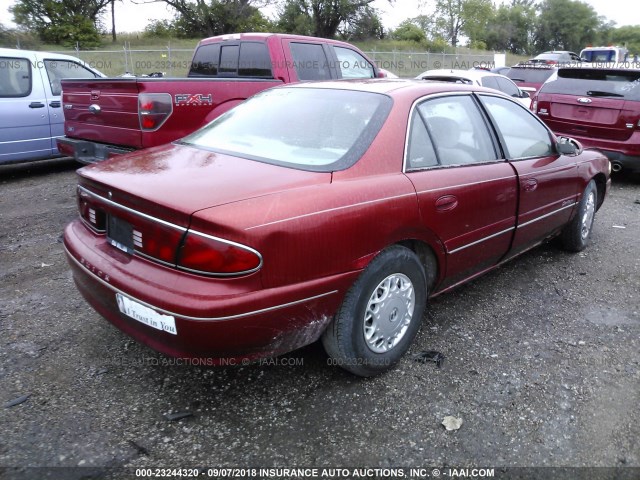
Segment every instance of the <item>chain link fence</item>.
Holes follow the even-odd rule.
[[[125,46],[120,50],[77,50],[73,52],[66,51],[57,53],[70,53],[76,56],[92,67],[97,69],[109,76],[121,76],[127,74],[138,75],[147,75],[161,71],[165,76],[176,77],[186,77],[189,70],[194,49],[184,49],[168,47],[161,49],[132,49]],[[504,65],[505,54],[481,54],[405,51],[368,51],[364,53],[380,67],[402,78],[412,78],[427,70],[444,68],[465,70],[475,67],[491,68]]]

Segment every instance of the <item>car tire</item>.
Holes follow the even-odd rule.
[[[425,269],[416,254],[407,248],[396,245],[384,250],[374,258],[361,274],[347,293],[334,319],[322,336],[322,343],[329,357],[329,364],[339,366],[356,375],[366,377],[379,374],[393,367],[408,349],[419,329],[426,306],[427,292]]]
[[[560,236],[561,242],[564,249],[573,252],[579,252],[585,249],[590,241],[595,214],[597,207],[597,200],[598,196],[597,189],[595,182],[592,179],[587,185],[578,206],[578,211],[572,220],[563,229]]]

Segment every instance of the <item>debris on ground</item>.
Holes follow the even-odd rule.
[[[183,412],[178,412],[167,414],[164,415],[167,420],[172,421],[176,421],[185,418],[193,416],[193,413],[186,411],[181,411]]]
[[[460,418],[455,417],[451,416],[445,416],[442,422],[442,425],[449,431],[454,430],[458,430],[461,426],[463,424],[463,420]]]
[[[11,408],[11,407],[19,405],[25,402],[31,395],[32,394],[26,394],[9,401],[9,402],[5,403],[4,408]]]
[[[436,363],[437,368],[441,368],[443,362],[446,357],[441,353],[436,351],[430,350],[425,350],[413,355],[413,360],[422,363],[432,362]]]

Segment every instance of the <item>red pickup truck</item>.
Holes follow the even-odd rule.
[[[274,86],[298,81],[350,78],[369,78],[384,76],[362,52],[348,43],[327,39],[283,34],[246,33],[212,37],[200,41],[195,51],[187,78],[121,78],[66,80],[62,82],[65,123],[65,137],[57,139],[59,151],[83,163],[92,163],[133,150],[165,144],[189,134],[256,93]]]

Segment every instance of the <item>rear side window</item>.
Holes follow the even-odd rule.
[[[334,47],[335,52],[338,60],[338,65],[340,69],[342,78],[346,79],[361,78],[374,78],[374,70],[372,65],[360,54],[348,48]]]
[[[322,45],[318,44],[304,43],[292,43],[290,45],[294,66],[299,80],[327,80],[331,78],[331,75],[327,58]]]
[[[254,42],[245,42],[240,44],[240,55],[238,71],[238,76],[259,77],[272,77],[272,68],[270,56],[266,44]]]
[[[543,83],[551,76],[555,69],[539,67],[523,68],[512,67],[505,75],[515,82],[538,83]]]
[[[601,97],[618,98],[630,101],[640,101],[640,71],[634,71],[615,69],[560,69],[556,77],[545,84],[540,92],[572,95],[588,97]]]
[[[32,75],[31,64],[27,59],[21,58],[12,58],[4,57],[0,59],[0,97],[8,98],[11,97],[26,97],[31,93],[32,85]]]
[[[44,60],[44,64],[50,84],[52,94],[57,96],[61,94],[61,80],[67,78],[96,78],[96,75],[90,70],[76,62],[65,60]]]

